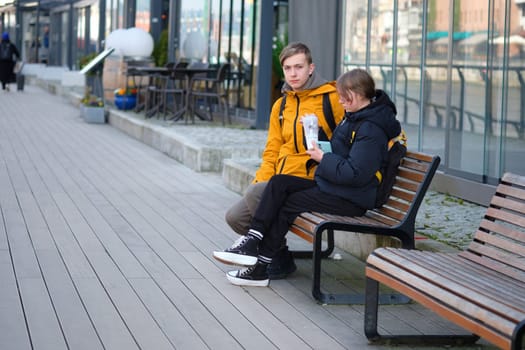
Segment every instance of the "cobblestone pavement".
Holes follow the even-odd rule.
[[[420,208],[416,222],[416,232],[437,241],[442,242],[459,249],[463,249],[467,247],[481,220],[486,210],[485,207],[465,201],[459,198],[450,195],[432,191],[428,191]]]

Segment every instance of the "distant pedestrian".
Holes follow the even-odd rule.
[[[16,46],[10,41],[9,35],[6,31],[2,35],[2,40],[0,44],[0,80],[2,84],[2,89],[9,91],[8,83],[12,81],[14,76],[14,71],[15,61],[20,58],[19,52]]]

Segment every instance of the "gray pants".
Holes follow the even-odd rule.
[[[268,182],[257,182],[259,183],[250,184],[246,190],[244,196],[227,211],[225,217],[227,223],[235,232],[241,235],[245,235],[250,227],[251,221],[262,196],[262,194]]]

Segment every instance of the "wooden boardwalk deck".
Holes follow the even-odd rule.
[[[224,275],[228,268],[212,259],[210,251],[228,246],[236,237],[223,220],[225,209],[239,197],[223,186],[219,175],[195,173],[161,153],[132,139],[108,125],[86,124],[80,119],[78,109],[32,86],[27,86],[24,93],[0,93],[0,317],[0,349],[87,349],[152,349],[385,349],[390,347],[368,346],[363,331],[363,307],[359,305],[318,305],[310,295],[310,261],[298,261],[299,270],[287,280],[272,281],[270,288],[241,288],[229,284]],[[416,305],[390,306],[382,316],[390,330],[412,332],[461,331]],[[336,289],[362,283],[363,264],[343,253],[343,259],[326,265],[324,273],[337,278],[326,282]],[[414,346],[395,349],[419,349]],[[489,349],[485,344],[474,348]]]

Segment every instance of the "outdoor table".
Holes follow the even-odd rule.
[[[175,68],[174,71],[176,73],[184,74],[186,78],[186,85],[187,91],[184,105],[182,109],[175,114],[172,120],[179,120],[188,114],[188,112],[193,111],[200,119],[204,120],[208,119],[193,108],[190,104],[191,93],[191,89],[192,81],[196,74],[201,74],[205,73],[208,74],[217,72],[217,68],[203,67],[195,67],[190,66],[183,68]],[[186,122],[188,120],[185,118]]]

